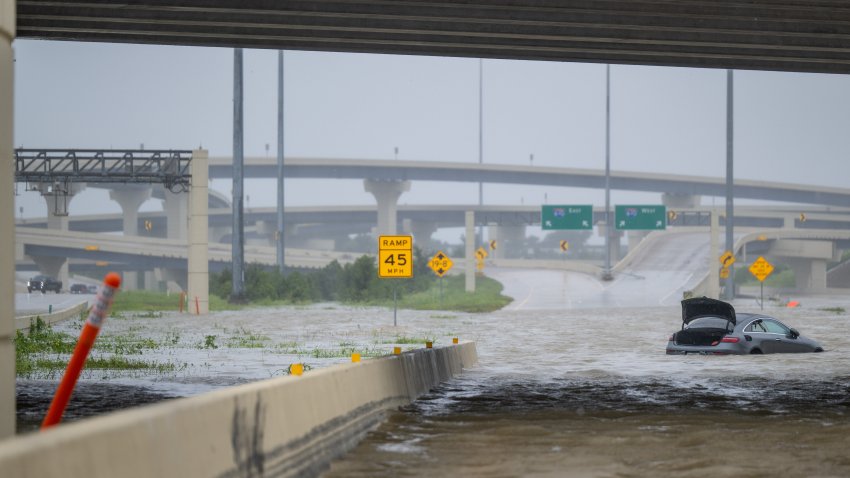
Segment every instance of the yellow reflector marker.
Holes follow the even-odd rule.
[[[352,362],[355,363],[360,362],[361,358],[361,355],[358,353],[352,353],[351,358]]]
[[[458,337],[454,337],[452,340],[453,344],[457,344],[459,343],[459,339]]]
[[[297,363],[295,364],[291,364],[289,368],[291,376],[292,375],[301,376],[303,373],[303,364]]]
[[[426,348],[431,349],[433,345],[434,344],[430,341],[426,341]]]
[[[393,352],[393,354],[398,355],[402,354],[401,353],[401,347],[394,347]]]

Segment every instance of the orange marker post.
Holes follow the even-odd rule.
[[[114,295],[120,286],[121,278],[117,273],[111,272],[104,277],[104,281],[96,297],[94,306],[90,310],[90,312],[68,365],[41,426],[42,430],[58,424],[61,420],[75,386],[92,346],[113,303]]]

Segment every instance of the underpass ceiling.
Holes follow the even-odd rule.
[[[408,0],[327,0],[276,1],[266,0],[144,0],[132,3],[110,0],[68,1],[18,0],[18,36],[23,38],[326,51],[541,60],[836,73],[850,73],[850,4],[843,0],[718,0],[712,1],[674,0],[464,0],[442,1]]]

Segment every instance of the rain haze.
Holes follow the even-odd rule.
[[[202,146],[213,156],[232,156],[233,51],[229,49],[17,40],[16,44],[15,145],[32,148],[109,148],[186,149]],[[285,55],[285,151],[287,157],[395,159],[412,160],[478,162],[479,59],[287,51]],[[483,60],[483,161],[489,163],[603,169],[605,154],[605,66],[600,64]],[[735,178],[843,187],[850,172],[850,78],[840,75],[735,71]],[[726,79],[724,70],[613,65],[611,76],[611,170],[671,173],[723,178],[725,173]],[[245,156],[276,155],[277,51],[247,50],[245,58]],[[287,206],[311,205],[374,204],[359,180],[287,180],[285,199]],[[577,202],[604,205],[603,191],[533,186],[484,185],[484,204],[508,205]],[[477,184],[452,183],[449,188],[417,181],[399,204],[477,204]],[[70,214],[120,212],[103,189],[89,189],[70,202]],[[247,180],[248,207],[272,206],[276,202],[274,180]],[[45,217],[46,207],[42,198],[19,187],[15,212],[26,217]],[[611,201],[658,202],[657,194],[613,191]],[[230,181],[216,180],[211,186],[229,195]],[[159,201],[149,200],[141,210],[160,210]],[[722,204],[722,199],[703,198],[703,204]]]

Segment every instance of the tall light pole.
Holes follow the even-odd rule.
[[[277,228],[276,232],[277,262],[279,272],[282,276],[285,267],[284,216],[284,75],[284,53],[281,49],[278,53],[278,95],[277,128]]]
[[[233,178],[232,253],[232,285],[231,298],[238,301],[243,297],[244,291],[244,250],[243,193],[243,161],[243,51],[240,47],[234,50],[233,137]]]
[[[479,164],[483,164],[483,59],[479,58],[479,111],[478,146]],[[483,205],[483,182],[479,181],[478,188],[478,203],[479,207]],[[479,224],[477,235],[479,244],[483,243],[483,227]]]
[[[612,225],[610,209],[610,63],[606,67],[606,104],[605,143],[605,233],[605,267],[603,273],[603,280],[609,280],[612,278],[611,269],[611,254],[610,245],[612,229]]]
[[[734,172],[733,166],[734,152],[734,81],[733,70],[729,69],[727,72],[727,99],[726,103],[727,109],[726,150],[726,201],[725,242],[726,250],[734,253],[733,249],[734,245],[734,186],[733,182]],[[730,267],[729,275],[725,283],[724,297],[728,300],[732,300],[735,296],[734,285],[734,268]]]

